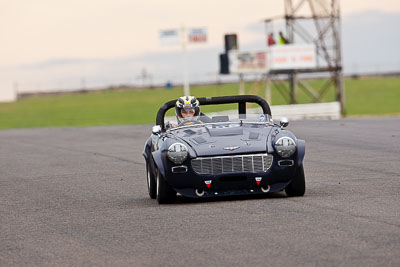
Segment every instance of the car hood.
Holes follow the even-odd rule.
[[[204,127],[182,130],[178,130],[174,132],[175,137],[188,144],[195,152],[198,157],[209,156],[239,154],[260,153],[268,151],[266,145],[267,139],[272,127],[257,125],[253,127],[246,126],[234,127],[208,128]]]

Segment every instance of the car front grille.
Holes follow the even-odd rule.
[[[266,172],[271,166],[273,160],[273,156],[268,154],[249,154],[245,155],[222,156],[210,157],[201,157],[191,160],[192,167],[197,174],[221,174],[226,173],[249,172]]]

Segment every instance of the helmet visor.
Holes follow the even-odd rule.
[[[181,114],[182,118],[191,117],[193,117],[195,114],[195,109],[193,108],[184,108],[181,110]]]

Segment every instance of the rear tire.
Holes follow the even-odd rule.
[[[148,191],[149,195],[151,199],[155,199],[156,197],[156,181],[154,175],[151,170],[150,165],[146,160],[146,172],[147,178],[146,176]]]
[[[296,172],[295,176],[289,184],[285,189],[286,194],[290,197],[295,196],[302,196],[305,194],[306,186],[305,181],[305,177],[303,165],[297,169]]]
[[[156,185],[157,183],[156,192],[156,197],[159,204],[163,204],[172,203],[175,201],[176,197],[176,193],[167,183],[162,177],[159,170],[157,168],[156,171]]]

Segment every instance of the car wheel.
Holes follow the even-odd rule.
[[[156,197],[159,204],[163,204],[170,203],[174,202],[176,198],[176,193],[167,183],[161,176],[161,175],[158,169],[156,171],[156,185],[157,183],[156,190]]]
[[[290,197],[293,196],[303,196],[305,193],[306,186],[305,181],[305,177],[303,165],[297,169],[296,172],[295,176],[293,179],[285,189],[286,194]]]
[[[146,173],[148,192],[151,199],[155,199],[156,197],[156,181],[154,176],[151,170],[150,165],[147,161],[146,164]]]

